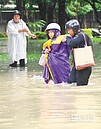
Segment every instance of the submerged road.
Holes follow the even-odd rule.
[[[94,69],[88,86],[79,86],[63,84],[59,85],[52,85],[54,84],[47,85],[43,83],[43,80],[41,76],[42,72],[43,71],[33,70],[29,70],[29,67],[23,68],[10,68],[6,66],[4,66],[0,67],[0,129],[101,129],[101,67],[94,67]]]

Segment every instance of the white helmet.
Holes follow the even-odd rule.
[[[52,29],[57,29],[57,30],[61,31],[60,25],[59,25],[56,23],[51,23],[46,27],[45,31]]]

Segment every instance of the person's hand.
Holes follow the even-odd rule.
[[[65,42],[66,40],[66,36],[64,36],[62,40],[62,42]]]
[[[44,53],[47,54],[49,53],[49,50],[47,49],[45,49]]]
[[[34,39],[37,37],[35,36],[37,35],[33,34],[30,36]]]

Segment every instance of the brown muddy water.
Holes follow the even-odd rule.
[[[49,85],[44,84],[42,77],[41,78],[42,72],[42,68],[34,63],[31,67],[30,63],[27,67],[23,68],[18,67],[16,68],[10,68],[9,69],[8,64],[2,64],[4,63],[0,64],[0,129],[101,129],[101,67],[95,67],[94,66],[92,75],[90,79],[90,82],[88,86],[79,86],[71,85],[71,86],[66,84],[56,85],[51,84]]]

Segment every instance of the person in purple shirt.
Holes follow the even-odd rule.
[[[46,83],[50,83],[51,81],[51,79],[54,84],[64,83],[68,83],[69,79],[70,71],[70,65],[68,61],[70,53],[70,48],[65,40],[65,43],[64,40],[65,35],[61,35],[61,30],[60,26],[56,23],[50,23],[46,28],[45,30],[48,35],[50,39],[45,43],[43,45],[43,49],[42,53],[44,54],[46,62],[44,67],[43,76],[44,80]]]

